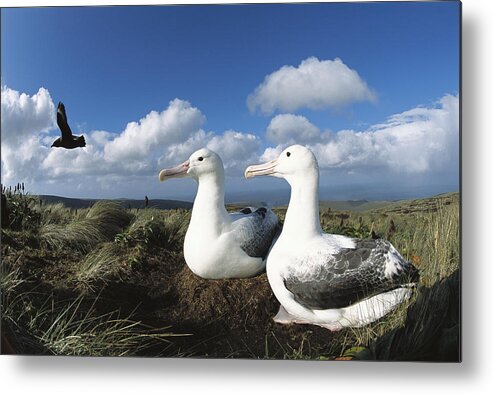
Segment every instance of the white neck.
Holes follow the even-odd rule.
[[[290,239],[303,239],[310,238],[323,233],[320,225],[319,212],[318,183],[319,180],[318,171],[314,169],[313,173],[300,176],[288,181],[291,186],[291,196],[283,227],[282,234]]]
[[[200,226],[209,233],[212,231],[212,235],[217,236],[221,234],[224,226],[230,222],[230,218],[228,213],[225,208],[224,201],[224,174],[219,172],[215,173],[203,174],[198,181],[198,188],[196,197],[194,202],[191,219],[190,227]]]

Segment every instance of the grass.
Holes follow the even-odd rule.
[[[131,315],[124,318],[120,317],[118,310],[100,315],[95,313],[92,306],[87,312],[80,313],[83,298],[79,297],[69,304],[63,306],[59,309],[55,306],[42,312],[36,318],[44,318],[43,313],[49,314],[51,323],[46,330],[37,334],[37,338],[52,354],[59,355],[122,356],[138,355],[150,347],[156,346],[156,341],[164,343],[163,353],[168,348],[169,340],[174,334],[166,332],[169,327],[158,330],[150,329],[144,326],[138,321],[133,320]],[[57,313],[53,314],[54,309]]]
[[[69,209],[60,204],[45,205],[19,190],[7,195],[10,209],[7,225],[2,226],[2,269],[0,280],[2,295],[2,330],[6,330],[20,352],[42,354],[130,356],[135,355],[157,356],[161,355],[333,360],[358,358],[371,359],[433,359],[430,349],[437,354],[456,340],[459,325],[456,278],[460,265],[458,194],[451,194],[429,199],[397,202],[363,211],[340,211],[322,207],[320,216],[323,229],[328,232],[363,238],[378,237],[389,239],[403,255],[420,269],[421,278],[418,290],[411,298],[380,320],[362,328],[347,329],[334,333],[312,326],[283,327],[270,320],[278,307],[264,276],[243,280],[206,281],[195,277],[185,267],[182,251],[183,241],[190,217],[189,210],[127,209],[115,203],[102,201],[87,209]],[[282,221],[286,209],[279,207],[276,211]],[[194,335],[190,337],[174,336],[175,331]]]
[[[44,295],[35,293],[25,293],[7,305],[3,312],[4,323],[8,328],[9,332],[14,334],[16,344],[28,345],[23,353],[84,356],[133,356],[142,354],[146,349],[162,344],[160,352],[165,355],[170,343],[170,338],[177,335],[168,331],[170,327],[156,329],[143,325],[139,320],[134,320],[132,315],[121,317],[119,311],[98,314],[94,307],[95,300],[91,307],[87,308],[87,301],[81,296],[70,302],[63,301],[55,302],[48,296],[42,304],[34,306],[31,298],[36,297],[38,302]],[[15,321],[11,316],[16,316]]]
[[[74,250],[82,252],[87,252],[100,243],[110,241],[125,227],[129,224],[132,219],[132,215],[118,204],[107,201],[98,201],[93,207],[89,209],[84,217],[76,219],[67,223],[51,223],[43,224],[39,230],[39,236],[40,242],[43,247],[54,249],[68,248]]]

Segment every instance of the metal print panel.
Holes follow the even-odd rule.
[[[379,361],[460,361],[460,43],[461,3],[454,1],[432,2],[389,2],[160,6],[2,8],[1,167],[2,186],[1,217],[1,354],[23,355],[120,356]]]

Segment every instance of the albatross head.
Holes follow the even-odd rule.
[[[300,177],[306,177],[312,174],[318,175],[318,164],[315,156],[311,150],[301,145],[292,145],[284,150],[277,158],[264,164],[252,165],[245,170],[245,177],[248,179],[256,176],[267,175],[285,179],[289,182]]]
[[[216,174],[225,172],[221,158],[214,152],[206,148],[202,148],[193,153],[188,160],[174,167],[160,171],[159,176],[160,181],[164,181],[171,178],[191,177],[197,180],[208,174]]]

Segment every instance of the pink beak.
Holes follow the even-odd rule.
[[[187,161],[172,168],[168,169],[164,169],[160,171],[159,175],[159,179],[160,181],[164,181],[167,179],[174,178],[178,178],[186,176],[189,168],[190,166],[190,162],[188,159]]]
[[[253,165],[247,167],[244,174],[247,179],[257,176],[264,175],[271,175],[275,173],[275,169],[278,163],[278,158],[263,164]]]

